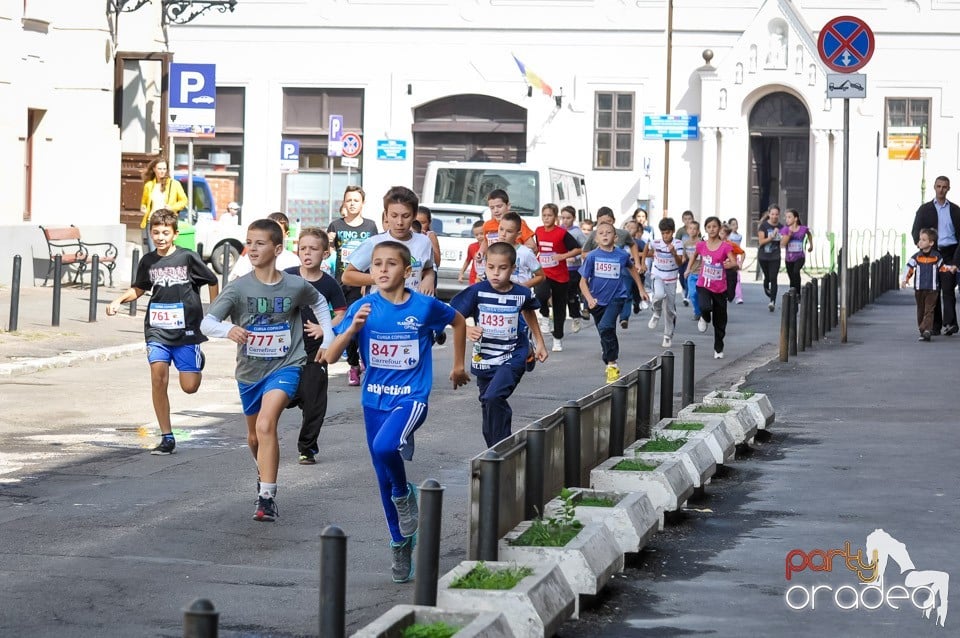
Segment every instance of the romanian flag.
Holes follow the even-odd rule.
[[[515,56],[512,56],[521,72],[524,76],[526,81],[529,85],[537,88],[548,96],[552,96],[553,91],[551,86],[544,82],[540,77],[530,70]]]

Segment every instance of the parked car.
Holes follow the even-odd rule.
[[[465,205],[447,205],[433,204],[431,208],[432,217],[431,228],[437,234],[441,252],[440,266],[437,273],[437,297],[448,299],[467,286],[466,278],[463,283],[458,281],[458,275],[467,255],[468,248],[474,241],[472,230],[474,223],[489,218],[489,212],[484,213],[484,208]]]
[[[214,197],[209,184],[203,176],[193,175],[193,206],[191,210],[184,209],[180,212],[178,225],[179,233],[175,245],[198,252],[203,260],[209,263],[217,274],[222,274],[225,255],[227,260],[227,272],[233,268],[243,249],[246,237],[246,229],[237,218],[219,220]],[[188,178],[186,174],[178,174],[174,176],[181,183],[186,191]]]

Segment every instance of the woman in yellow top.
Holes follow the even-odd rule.
[[[145,183],[141,200],[141,211],[143,215],[140,226],[142,230],[143,241],[147,251],[151,251],[155,249],[149,230],[149,218],[156,210],[165,209],[178,213],[187,206],[188,200],[183,188],[179,182],[168,175],[168,169],[167,162],[160,157],[150,162],[144,174]]]

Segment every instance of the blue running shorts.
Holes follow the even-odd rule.
[[[202,354],[200,344],[181,345],[173,346],[155,342],[147,342],[147,357],[150,364],[157,362],[173,363],[179,372],[196,373],[201,372],[203,365]]]
[[[283,390],[291,400],[296,394],[299,384],[302,369],[301,366],[288,366],[276,370],[257,382],[249,383],[238,382],[239,391],[244,415],[250,416],[260,413],[262,397],[268,392],[274,390]]]

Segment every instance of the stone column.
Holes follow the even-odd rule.
[[[720,159],[718,155],[717,141],[718,129],[714,127],[701,127],[700,131],[701,137],[701,149],[702,153],[701,160],[700,209],[698,218],[702,219],[708,216],[717,214],[718,207],[717,196]]]

